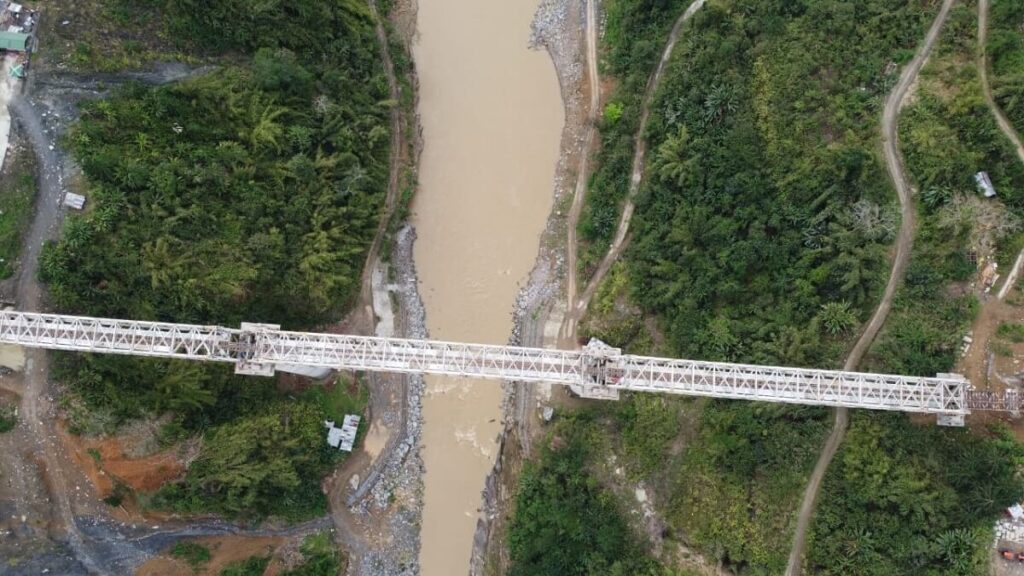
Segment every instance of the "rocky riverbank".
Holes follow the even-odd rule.
[[[508,343],[515,345],[542,347],[556,344],[557,330],[565,309],[563,282],[565,275],[565,243],[568,208],[576,178],[575,168],[583,151],[586,114],[583,89],[585,3],[577,0],[542,0],[532,25],[531,48],[546,50],[553,61],[559,81],[565,114],[559,157],[554,181],[552,209],[542,236],[537,260],[515,303],[513,331]],[[506,383],[503,407],[503,430],[499,444],[499,455],[485,485],[482,506],[483,513],[477,525],[470,568],[470,575],[503,574],[508,568],[504,534],[523,460],[530,455],[533,436],[551,395],[550,386],[522,383]]]
[[[357,476],[353,477],[355,487],[346,497],[347,512],[336,522],[343,531],[342,541],[350,548],[353,560],[348,574],[367,576],[415,575],[419,573],[418,563],[420,522],[423,503],[423,465],[420,453],[422,421],[422,400],[425,386],[424,379],[418,375],[386,375],[372,384],[379,387],[397,387],[403,399],[400,411],[374,415],[385,426],[395,431],[379,457],[368,470],[361,482]],[[395,235],[388,275],[393,281],[376,289],[386,290],[389,300],[397,303],[393,326],[378,327],[398,337],[426,338],[424,309],[418,293],[415,266],[412,258],[415,230],[405,225]],[[344,533],[351,533],[348,539]]]

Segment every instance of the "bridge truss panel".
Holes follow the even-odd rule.
[[[1016,397],[999,399],[971,392],[970,384],[960,376],[946,374],[933,378],[680,360],[626,355],[595,340],[581,351],[570,351],[447,342],[285,331],[268,324],[244,324],[240,330],[209,326],[0,311],[0,342],[43,348],[236,363],[237,372],[270,376],[279,365],[295,365],[346,370],[383,371],[531,382],[547,382],[595,390],[653,392],[787,403],[929,413],[958,417],[968,413],[972,406],[1003,408],[1021,403]]]
[[[749,365],[630,356],[623,355],[609,371],[610,384],[614,387],[627,390],[789,403],[941,414],[964,414],[970,411],[965,397],[971,385],[960,376],[927,378],[839,371]]]
[[[969,408],[975,410],[1000,411],[1018,413],[1024,403],[1024,399],[1018,391],[1014,389],[1007,389],[1002,394],[990,391],[972,390],[968,392],[967,401]]]
[[[297,364],[338,369],[421,373],[460,377],[555,383],[567,385],[579,382],[584,378],[583,352],[437,341],[278,331],[256,332],[252,353],[254,361],[273,364]]]
[[[237,362],[239,331],[221,327],[72,316],[2,311],[0,315],[0,342],[43,348],[87,352],[125,354],[156,357]]]

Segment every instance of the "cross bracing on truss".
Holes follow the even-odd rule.
[[[1018,406],[1017,398],[1000,400],[972,392],[970,384],[959,375],[940,375],[933,378],[659,358],[628,355],[596,341],[578,351],[289,331],[268,324],[244,324],[238,329],[210,326],[4,311],[0,313],[0,342],[30,347],[234,363],[239,373],[271,375],[277,367],[298,365],[342,370],[403,372],[527,382],[543,382],[611,390],[638,391],[825,406],[836,406],[935,414],[959,422],[970,410],[969,398],[978,398],[980,408]]]

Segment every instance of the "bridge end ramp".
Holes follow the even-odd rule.
[[[582,398],[604,400],[619,400],[620,395],[618,389],[603,385],[597,385],[589,384],[577,385],[570,385],[570,389],[577,395]]]

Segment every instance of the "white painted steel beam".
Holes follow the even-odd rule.
[[[238,373],[270,375],[277,366],[293,365],[344,370],[401,372],[528,382],[545,382],[582,387],[750,400],[936,414],[948,421],[960,421],[970,410],[971,385],[959,375],[942,375],[932,378],[682,360],[626,355],[595,340],[581,351],[574,351],[287,331],[268,324],[243,324],[241,329],[194,325],[0,311],[0,342],[42,348],[235,363]]]
[[[97,318],[61,315],[0,311],[0,343],[18,344],[22,346],[87,352],[124,354],[159,357],[237,362],[237,341],[242,331],[221,327]]]

